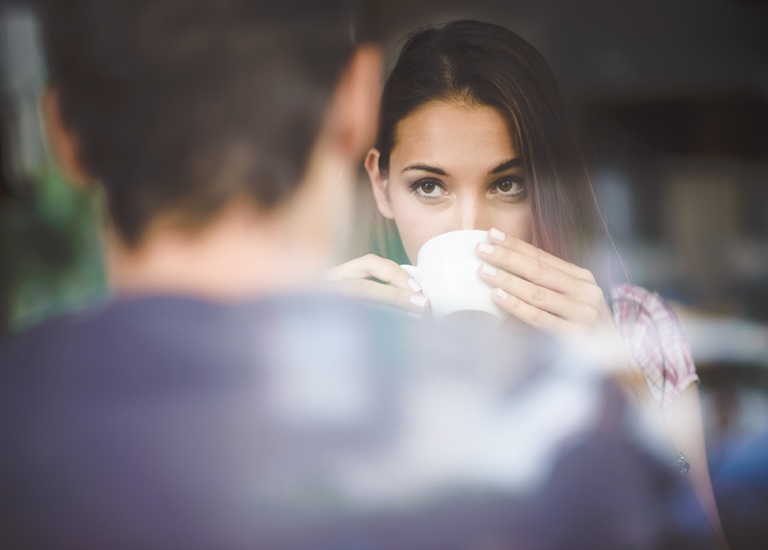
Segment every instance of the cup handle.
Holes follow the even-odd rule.
[[[401,264],[400,267],[410,274],[412,278],[418,282],[418,270],[416,266],[405,264]]]

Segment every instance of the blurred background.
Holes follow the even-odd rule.
[[[766,509],[765,492],[745,499],[729,493],[742,476],[768,488],[768,0],[647,0],[640,2],[597,0],[526,0],[420,1],[390,0],[371,3],[369,16],[391,55],[395,53],[401,36],[418,25],[469,17],[495,22],[515,30],[537,47],[550,63],[564,91],[581,116],[598,195],[631,281],[656,291],[673,302],[689,334],[702,381],[703,410],[713,474],[721,503],[733,498],[734,523]],[[96,190],[71,188],[61,179],[47,150],[38,114],[38,101],[46,73],[36,40],[35,23],[22,1],[0,2],[0,295],[0,333],[18,330],[52,315],[104,299],[107,294],[99,246],[100,200]]]
[[[45,68],[40,49],[35,21],[25,2],[0,1],[0,185],[0,333],[23,328],[52,315],[95,302],[106,295],[105,275],[101,259],[97,227],[98,196],[95,189],[74,189],[62,180],[48,151],[39,114],[39,100],[45,81]]]

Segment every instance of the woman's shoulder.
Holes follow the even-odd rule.
[[[676,397],[692,382],[698,380],[689,342],[682,325],[672,308],[659,294],[631,284],[621,284],[610,288],[610,301],[615,321],[633,357],[644,373],[652,393],[656,399],[666,405]]]
[[[613,307],[641,307],[655,306],[657,308],[665,305],[664,301],[659,294],[638,286],[627,283],[611,286],[610,293],[611,302]]]
[[[670,305],[657,293],[638,286],[626,284],[614,285],[610,290],[610,302],[615,320],[619,326],[625,325],[632,327],[644,326],[648,323],[654,323],[657,330],[674,330],[683,333],[682,325]]]

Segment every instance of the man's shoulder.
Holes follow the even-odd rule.
[[[167,361],[174,356],[187,358],[191,361],[215,360],[217,355],[232,355],[241,352],[258,355],[270,340],[284,341],[292,347],[304,347],[308,344],[350,342],[355,338],[380,339],[397,329],[402,318],[389,312],[353,301],[321,294],[304,293],[230,302],[220,302],[173,295],[162,295],[115,299],[80,311],[57,316],[0,340],[0,363],[6,371],[12,367],[35,368],[53,365],[59,370],[75,363],[104,363],[113,368],[132,360],[142,363],[163,359]]]
[[[0,363],[1,367],[7,367],[20,361],[27,363],[37,360],[47,352],[52,351],[57,347],[82,331],[82,328],[90,324],[103,313],[108,305],[101,303],[80,310],[57,314],[19,330],[0,336]]]

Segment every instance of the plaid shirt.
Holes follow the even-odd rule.
[[[693,361],[689,342],[676,315],[658,294],[627,284],[623,284],[611,288],[611,301],[614,318],[632,356],[643,372],[651,392],[655,399],[664,406],[668,405],[692,382],[699,380]]]

